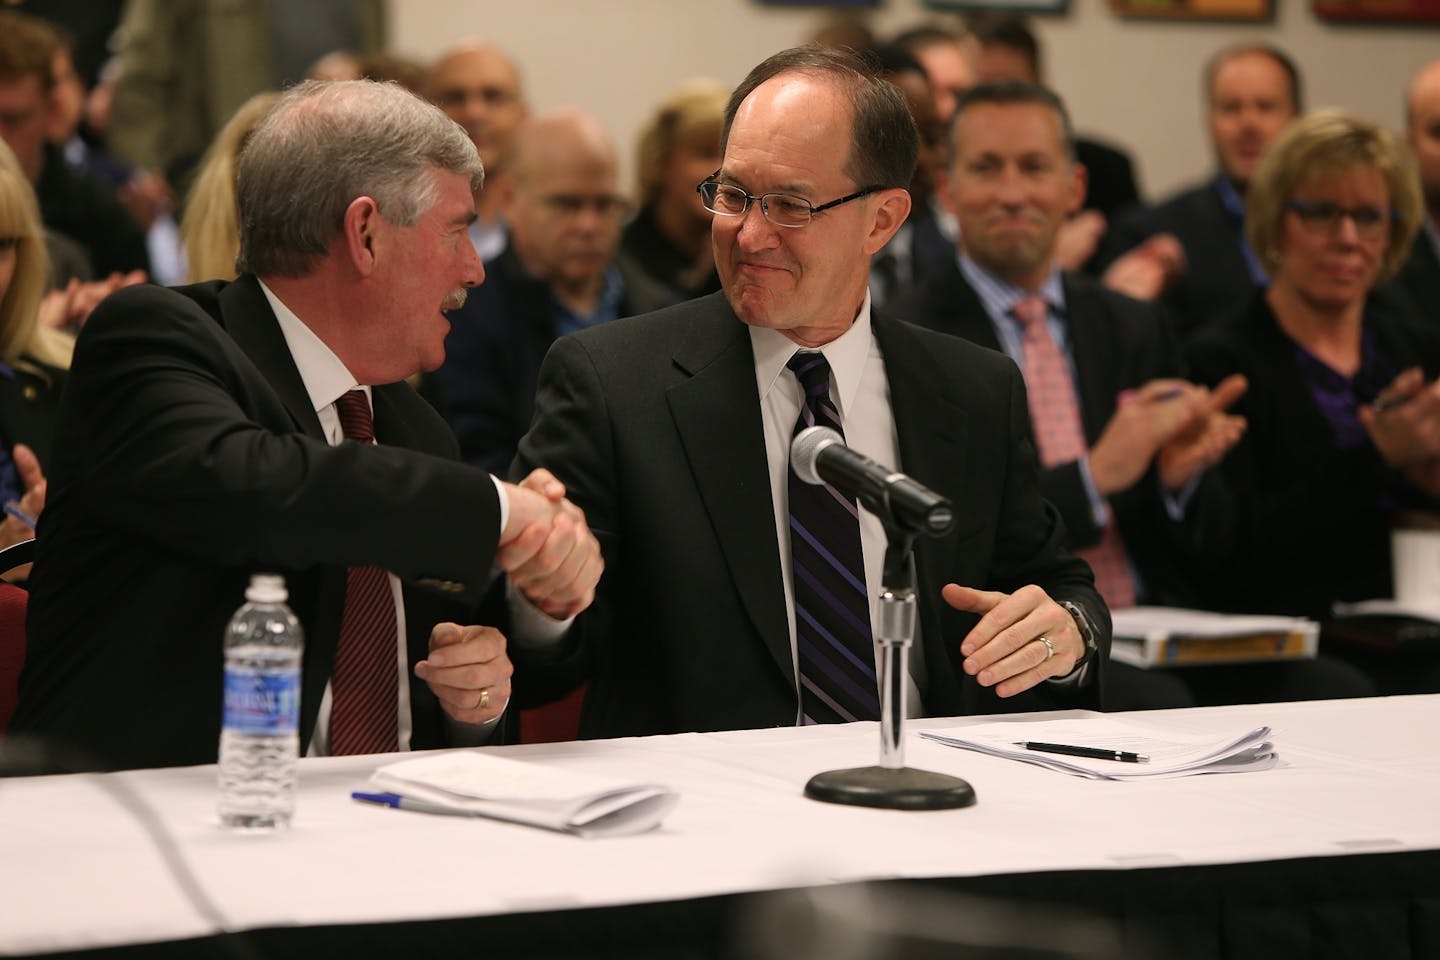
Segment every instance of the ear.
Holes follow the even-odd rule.
[[[380,216],[377,205],[373,198],[364,196],[354,199],[346,209],[343,221],[343,236],[346,254],[355,270],[363,277],[369,277],[375,268],[376,256],[375,243],[377,230],[380,225]]]
[[[908,217],[912,206],[912,202],[909,192],[902,188],[892,188],[876,194],[879,201],[875,208],[872,225],[863,245],[866,255],[873,255],[882,249]]]
[[[1088,171],[1082,164],[1078,163],[1071,164],[1072,178],[1069,201],[1067,205],[1067,215],[1073,215],[1083,208],[1084,203],[1088,189]]]

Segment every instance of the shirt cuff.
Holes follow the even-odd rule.
[[[475,747],[488,745],[494,735],[500,720],[508,710],[509,702],[507,701],[506,707],[494,718],[479,724],[464,723],[445,713],[444,718],[447,734],[447,742],[450,747]]]
[[[1091,510],[1094,523],[1097,528],[1103,530],[1109,523],[1109,512],[1107,500],[1099,494],[1091,474],[1087,455],[1078,460],[1079,470],[1082,482]]]
[[[508,523],[510,505],[508,501],[508,494],[502,481],[494,475],[490,475],[498,496],[499,512],[499,530],[503,532]]]
[[[558,646],[574,621],[574,616],[561,620],[556,620],[537,608],[508,577],[506,583],[506,599],[510,615],[511,641],[532,650],[544,650]]]
[[[1168,516],[1174,522],[1182,521],[1189,504],[1193,497],[1205,472],[1201,471],[1191,478],[1177,494],[1171,494],[1157,478],[1160,488],[1161,498]]]

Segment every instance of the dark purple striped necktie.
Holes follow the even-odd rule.
[[[789,518],[802,717],[803,724],[879,719],[879,703],[872,634],[856,501],[831,487],[808,484],[788,470]],[[805,393],[794,433],[818,424],[843,433],[838,412],[829,394],[830,367],[823,354],[798,352],[787,362]]]
[[[377,566],[349,567],[344,612],[331,680],[332,704],[330,727],[330,754],[343,755],[394,752],[398,747],[397,635],[396,608],[386,572]],[[367,396],[359,389],[346,392],[336,403],[345,440],[366,444],[374,442],[373,418]]]

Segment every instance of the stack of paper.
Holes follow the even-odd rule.
[[[1316,654],[1319,627],[1316,622],[1300,618],[1277,616],[1235,615],[1185,609],[1138,606],[1112,611],[1113,633],[1111,657],[1118,661],[1145,668],[1313,658]]]
[[[1147,778],[1169,778],[1197,774],[1245,772],[1272,768],[1277,760],[1270,727],[1262,726],[1222,740],[1178,736],[1168,732],[1158,733],[1142,724],[1105,718],[1076,721],[983,723],[952,732],[924,731],[919,736],[936,742],[997,757],[1013,759],[1065,773],[1095,779],[1125,780]],[[1044,743],[1145,756],[1146,762],[1127,762],[1111,759],[1092,759],[1025,748],[1024,744]]]
[[[396,796],[393,806],[435,813],[502,819],[590,837],[639,833],[656,827],[678,800],[676,794],[660,785],[628,783],[489,755],[474,751],[436,753],[382,766],[372,775],[372,781]],[[357,795],[375,801],[375,796]]]

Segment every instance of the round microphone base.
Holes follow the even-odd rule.
[[[918,769],[870,766],[829,771],[814,775],[806,785],[804,793],[809,798],[827,802],[891,809],[916,810],[952,809],[973,805],[976,800],[975,790],[965,781],[952,776]]]

